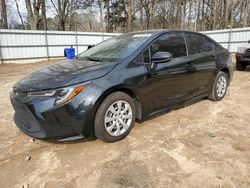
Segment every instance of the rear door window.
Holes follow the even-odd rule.
[[[207,52],[207,47],[203,38],[203,37],[197,34],[190,33],[186,33],[185,36],[188,48],[189,55],[197,54],[205,52]]]

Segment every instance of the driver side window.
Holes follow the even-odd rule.
[[[150,47],[150,52],[152,57],[156,52],[169,52],[172,54],[173,58],[185,56],[187,56],[185,41],[183,35],[178,33],[170,33],[160,36]]]

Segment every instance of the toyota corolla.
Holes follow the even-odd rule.
[[[229,52],[216,42],[203,34],[192,32],[176,30],[154,30],[124,34],[107,40],[89,49],[77,56],[75,60],[62,62],[34,71],[19,81],[13,86],[13,90],[10,94],[10,98],[15,111],[14,120],[19,129],[29,136],[40,139],[70,140],[85,137],[95,136],[104,141],[111,142],[120,140],[128,135],[133,128],[135,120],[142,120],[157,113],[166,111],[172,108],[197,99],[207,98],[214,101],[222,100],[226,94],[227,88],[232,78],[233,68]]]

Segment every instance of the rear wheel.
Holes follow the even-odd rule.
[[[106,142],[112,142],[120,140],[128,135],[132,129],[134,125],[135,119],[135,106],[134,101],[130,96],[125,93],[121,92],[115,92],[111,94],[102,102],[102,103],[98,109],[96,114],[95,121],[95,135],[100,139]]]
[[[240,71],[244,71],[246,68],[246,64],[242,63],[244,62],[237,61],[236,64],[236,69]]]
[[[227,91],[228,84],[229,78],[228,80],[228,75],[224,72],[220,71],[217,75],[214,83],[212,92],[211,93],[208,98],[211,100],[215,101],[219,101],[223,99]]]

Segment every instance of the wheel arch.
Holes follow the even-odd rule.
[[[229,81],[230,84],[231,78],[230,72],[228,68],[224,67],[225,68],[222,68],[218,71],[221,71],[225,73],[226,74],[227,74]]]
[[[143,115],[142,106],[142,104],[136,92],[129,88],[122,86],[115,86],[108,89],[104,92],[102,94],[97,100],[94,106],[93,110],[95,115],[99,107],[106,97],[110,95],[111,93],[118,92],[123,92],[127,94],[132,98],[134,99],[136,108],[136,119],[141,120]]]

